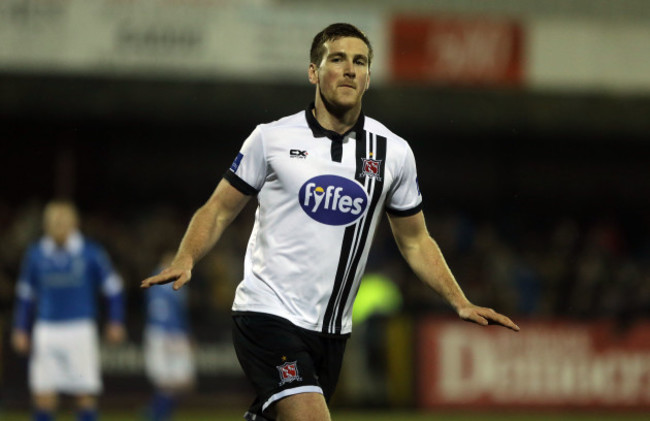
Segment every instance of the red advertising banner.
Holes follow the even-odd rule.
[[[433,82],[450,84],[493,85],[516,85],[522,82],[523,53],[522,48],[523,29],[519,23],[510,21],[481,19],[398,16],[392,19],[391,32],[391,62],[392,78],[397,81]]]
[[[482,327],[454,321],[428,319],[422,321],[418,328],[418,405],[424,408],[447,407],[556,407],[650,408],[650,322],[645,321],[623,328],[607,322],[578,323],[560,322],[534,322],[518,323],[522,329],[519,333],[496,327]]]

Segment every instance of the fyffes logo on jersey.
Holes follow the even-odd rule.
[[[322,175],[311,178],[304,183],[299,192],[299,203],[303,210],[313,219],[326,225],[349,225],[361,217],[366,211],[368,203],[368,197],[363,187],[355,181],[335,175]]]

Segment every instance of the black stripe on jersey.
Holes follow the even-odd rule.
[[[355,228],[357,224],[346,227],[341,248],[341,251],[332,293],[330,297],[324,318],[322,332],[325,333],[340,333],[340,329],[337,331],[330,328],[335,311],[335,306],[338,300],[341,287],[346,274],[347,264],[350,254],[355,236]]]
[[[257,195],[258,191],[243,180],[229,169],[223,176],[226,180],[230,182],[230,184],[242,193],[246,195],[252,196]]]
[[[338,265],[333,288],[324,317],[322,331],[324,333],[340,333],[340,327],[337,332],[333,325],[336,308],[340,303],[340,291],[345,280],[349,275],[349,267],[348,263],[356,241],[358,228],[363,218],[361,220],[345,229]],[[356,156],[355,177],[357,181],[362,170],[362,157],[366,156],[366,131],[357,131],[356,136]]]
[[[336,316],[336,331],[340,332],[342,325],[343,314],[350,295],[358,265],[366,245],[372,220],[376,208],[383,191],[384,169],[385,165],[381,165],[379,177],[370,178],[368,185],[369,193],[372,192],[369,208],[363,221],[362,231],[359,238],[360,240],[358,247],[356,248],[349,274],[344,287],[342,298],[340,302]],[[376,136],[377,147],[374,153],[373,159],[379,160],[384,164],[386,153],[386,138],[381,136]],[[362,182],[361,172],[357,172],[357,179]],[[356,292],[352,296],[356,296]]]
[[[341,163],[342,159],[343,147],[343,142],[338,140],[331,140],[331,157],[332,161]]]
[[[369,194],[369,206],[365,215],[359,222],[346,228],[337,270],[334,287],[326,312],[323,325],[323,333],[341,333],[343,314],[348,300],[350,296],[359,262],[364,251],[374,213],[378,202],[382,194],[383,186],[386,149],[386,138],[381,136],[375,136],[369,133],[367,135],[375,138],[377,146],[374,151],[372,138],[366,141],[365,137],[366,133],[357,132],[356,153],[356,170],[355,179],[364,185]],[[363,171],[363,159],[369,157],[382,161],[379,177],[367,177]]]

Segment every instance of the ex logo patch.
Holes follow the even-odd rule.
[[[275,366],[278,370],[281,380],[279,384],[281,386],[287,383],[290,383],[294,381],[303,381],[299,374],[299,371],[297,365],[297,361],[293,362],[287,362],[280,366]]]
[[[305,150],[294,149],[290,149],[290,157],[293,158],[306,159],[308,154],[309,153]]]

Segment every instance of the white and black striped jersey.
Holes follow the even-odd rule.
[[[254,225],[246,251],[243,281],[238,285],[232,309],[236,312],[262,312],[282,317],[303,328],[328,334],[348,334],[351,330],[352,306],[363,274],[375,229],[384,211],[405,216],[415,214],[420,210],[422,200],[418,185],[414,155],[406,141],[393,133],[376,120],[361,115],[353,128],[345,136],[323,129],[312,114],[313,103],[308,109],[268,124],[260,124],[246,140],[225,177],[233,186],[245,194],[257,195],[258,201]]]

